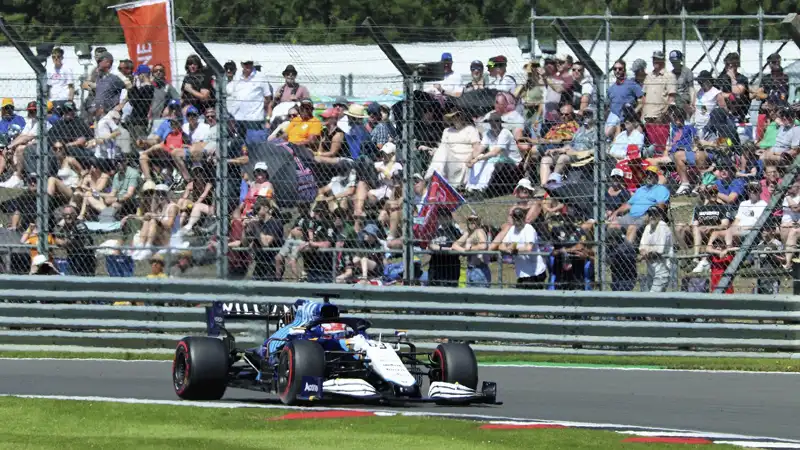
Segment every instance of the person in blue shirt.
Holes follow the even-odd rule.
[[[24,129],[26,124],[25,120],[22,116],[15,114],[15,108],[13,99],[9,98],[4,98],[1,103],[0,134],[6,134],[11,126],[15,124],[19,126],[20,129]]]
[[[693,125],[685,123],[685,110],[675,105],[669,105],[667,115],[671,122],[670,126],[669,155],[663,157],[648,159],[651,164],[661,166],[674,163],[681,183],[674,195],[688,195],[691,191],[691,185],[687,167],[696,167],[700,171],[705,170],[710,163],[710,155],[700,147],[695,146],[699,141],[697,129]]]
[[[735,166],[732,160],[728,157],[718,157],[715,161],[715,166],[717,169],[717,181],[713,184],[701,186],[703,193],[709,197],[715,203],[729,207],[734,214],[744,195],[746,184],[746,180],[739,177],[734,177],[735,171]]]
[[[644,92],[641,86],[633,80],[626,77],[626,63],[622,60],[617,60],[613,66],[613,70],[616,81],[614,84],[610,85],[607,91],[607,97],[609,104],[609,109],[605,126],[605,133],[608,138],[613,139],[619,131],[619,125],[621,124],[623,115],[622,109],[626,104],[635,105],[640,98],[644,96]]]
[[[670,197],[670,191],[666,186],[658,184],[658,176],[657,169],[652,166],[645,171],[644,184],[636,190],[629,200],[621,206],[609,216],[608,221],[609,227],[614,228],[624,228],[626,231],[626,237],[629,242],[634,242],[639,231],[643,228],[647,221],[646,214],[648,209],[652,206],[660,204],[668,204]]]

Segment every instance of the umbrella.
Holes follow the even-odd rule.
[[[312,172],[313,156],[307,148],[293,145],[283,141],[269,141],[256,143],[248,147],[249,160],[247,170],[252,174],[254,165],[259,162],[265,162],[268,167],[269,178],[274,188],[274,195],[280,208],[292,208],[299,202],[311,202],[316,198],[317,192],[316,181]]]

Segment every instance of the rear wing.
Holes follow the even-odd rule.
[[[219,336],[225,329],[226,320],[243,321],[264,321],[267,334],[270,334],[270,327],[271,323],[275,323],[278,328],[284,326],[283,320],[292,309],[291,305],[283,304],[271,304],[239,302],[213,302],[211,307],[206,307],[207,331],[208,336],[215,337]]]

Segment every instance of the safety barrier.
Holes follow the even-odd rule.
[[[444,339],[470,341],[477,350],[508,352],[635,354],[700,354],[712,356],[791,357],[800,350],[800,302],[797,297],[741,295],[721,297],[708,294],[668,293],[661,294],[575,291],[542,291],[334,285],[205,280],[94,278],[51,276],[0,276],[0,348],[60,346],[90,350],[113,348],[170,352],[177,340],[186,335],[206,333],[205,309],[211,302],[286,305],[300,298],[318,298],[328,295],[349,314],[369,319],[373,324],[372,333],[388,335],[402,328],[425,349]],[[269,330],[255,322],[230,322],[227,327],[242,342],[259,342]],[[119,306],[119,302],[131,302],[130,306]]]

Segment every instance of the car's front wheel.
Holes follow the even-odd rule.
[[[460,343],[444,343],[438,345],[431,356],[432,365],[431,368],[431,381],[440,381],[448,383],[456,383],[473,389],[477,389],[478,381],[478,369],[476,357],[472,349],[469,345]]]
[[[177,345],[172,367],[173,385],[175,391],[179,398],[187,400],[218,400],[222,398],[226,390],[229,365],[229,356],[225,346],[221,340],[208,337],[184,337]]]
[[[317,342],[304,340],[289,341],[281,350],[277,371],[278,373],[277,390],[280,400],[287,405],[293,405],[298,403],[298,395],[303,391],[303,377],[325,377],[325,351]]]

